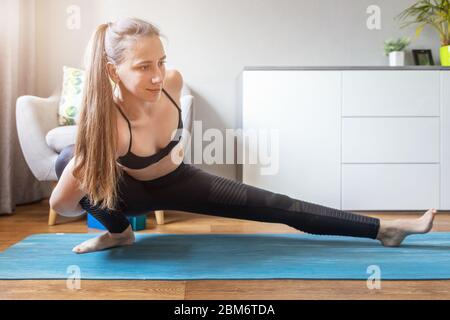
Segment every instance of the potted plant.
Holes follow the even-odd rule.
[[[435,29],[439,34],[441,43],[440,54],[441,65],[446,66],[450,66],[450,0],[421,0],[409,7],[395,17],[404,23],[400,26],[403,28],[411,24],[418,24],[416,31],[416,37],[418,37],[426,25],[429,25]]]
[[[389,56],[390,66],[404,66],[405,56],[404,51],[403,51],[410,43],[410,39],[406,37],[403,37],[396,40],[390,39],[389,39],[384,42],[384,51],[386,56]]]

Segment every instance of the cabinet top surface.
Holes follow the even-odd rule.
[[[272,71],[283,70],[287,71],[304,70],[435,70],[450,71],[450,67],[441,66],[437,65],[431,66],[425,66],[410,65],[406,66],[399,67],[381,66],[244,66],[243,71]]]

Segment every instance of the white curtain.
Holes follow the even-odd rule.
[[[32,174],[25,161],[18,139],[16,126],[15,107],[17,98],[22,95],[35,95],[35,0],[0,0],[0,128],[0,214],[10,214],[14,211],[17,204],[23,204],[38,201],[49,196],[51,192],[51,186],[49,182],[39,182]]]

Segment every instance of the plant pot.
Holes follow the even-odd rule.
[[[403,66],[405,65],[404,60],[405,62],[405,55],[404,51],[395,51],[389,53],[389,58],[390,66]]]
[[[448,45],[440,48],[440,55],[441,65],[444,66],[450,66],[450,45]]]

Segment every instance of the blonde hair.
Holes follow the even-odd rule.
[[[78,181],[82,190],[86,190],[89,201],[93,205],[97,205],[102,209],[117,210],[118,193],[117,186],[123,174],[122,170],[116,163],[116,156],[118,136],[116,115],[113,97],[113,87],[107,69],[107,63],[111,62],[117,65],[123,62],[125,58],[125,52],[131,45],[130,41],[136,41],[137,37],[148,36],[161,36],[159,29],[151,23],[135,18],[127,18],[99,25],[91,36],[86,53],[86,78],[74,152],[75,164],[73,175]]]

